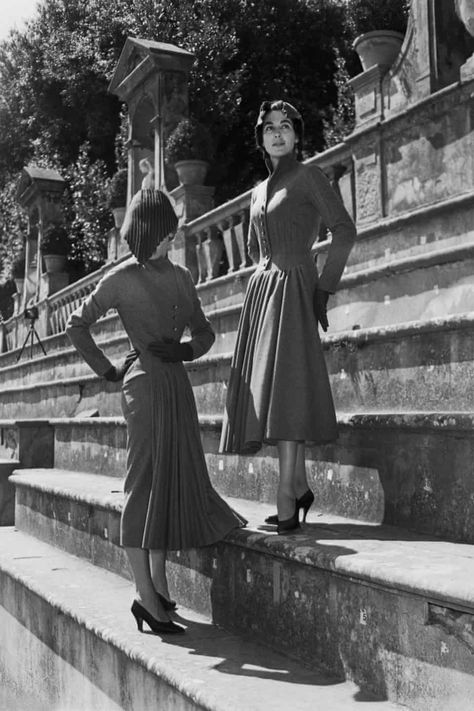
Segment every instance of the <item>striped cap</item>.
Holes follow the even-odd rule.
[[[174,234],[177,228],[178,221],[170,201],[163,191],[148,189],[142,189],[134,195],[127,210],[121,230],[121,236],[128,244],[131,251],[140,263],[148,260],[162,240],[170,234]]]

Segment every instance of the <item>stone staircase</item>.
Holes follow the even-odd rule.
[[[388,709],[403,705],[417,711],[467,711],[472,708],[474,633],[474,542],[473,397],[469,384],[473,368],[472,335],[474,319],[468,276],[473,247],[469,235],[422,251],[417,244],[378,263],[362,240],[349,264],[329,314],[331,332],[323,339],[341,428],[337,443],[308,449],[307,470],[317,502],[300,534],[280,537],[262,521],[274,508],[277,480],[275,449],[267,447],[252,458],[217,454],[230,360],[242,299],[251,268],[198,286],[202,301],[218,335],[211,353],[188,367],[198,405],[204,446],[213,484],[250,523],[212,548],[173,554],[169,565],[172,592],[180,602],[177,619],[190,629],[179,641],[138,634],[128,610],[133,589],[118,537],[126,432],[120,409],[120,388],[95,377],[60,333],[45,340],[46,357],[36,347],[32,360],[12,352],[0,356],[1,455],[6,463],[2,482],[19,463],[6,485],[16,488],[14,529],[11,510],[0,531],[1,623],[0,675],[29,695],[42,688],[40,702],[48,709],[106,711],[110,709],[268,709]],[[96,336],[107,352],[117,360],[129,345],[116,316],[110,314],[96,325]],[[443,299],[447,309],[429,311],[434,298]]]

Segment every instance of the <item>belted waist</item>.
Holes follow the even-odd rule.
[[[266,255],[261,257],[259,264],[262,268],[267,269],[274,268],[284,270],[294,268],[300,266],[311,266],[315,268],[315,264],[310,252],[302,254],[300,253],[277,253],[279,252]]]

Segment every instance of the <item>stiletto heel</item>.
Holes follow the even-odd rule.
[[[314,494],[309,488],[301,497],[297,498],[295,503],[298,515],[299,517],[299,509],[303,508],[303,522],[307,521],[306,520],[307,513],[314,501]],[[265,523],[272,525],[278,525],[278,518],[277,514],[269,516],[265,519]]]
[[[314,501],[314,493],[309,489],[297,500],[296,504],[298,509],[298,514],[301,507],[303,510],[303,522],[305,522],[307,514],[310,508]]]
[[[184,628],[171,621],[162,622],[153,617],[137,600],[134,600],[131,609],[131,611],[137,623],[138,630],[143,633],[143,621],[145,621],[153,632],[157,634],[171,634],[184,633]]]
[[[138,630],[143,633],[143,618],[141,618],[133,607],[133,604],[131,609],[132,613],[135,618],[137,625]]]

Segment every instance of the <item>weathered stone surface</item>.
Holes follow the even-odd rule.
[[[474,565],[473,548],[414,534],[387,526],[358,525],[341,519],[315,517],[299,534],[281,537],[263,527],[258,528],[268,507],[236,501],[230,502],[249,519],[249,528],[235,531],[216,546],[171,555],[170,574],[172,593],[180,603],[191,604],[211,613],[215,623],[244,636],[249,635],[308,663],[322,665],[334,675],[353,679],[363,692],[371,692],[421,711],[463,709],[474,688],[470,645],[447,628],[442,628],[429,614],[428,606],[434,599],[438,609],[462,610],[472,619],[474,604],[469,572]],[[22,499],[19,525],[35,535],[55,536],[61,523],[60,545],[74,554],[88,556],[95,544],[79,524],[81,499],[99,502],[103,491],[102,507],[118,518],[118,508],[107,493],[111,479],[85,476],[81,489],[80,475],[38,471],[15,476]],[[116,548],[117,537],[96,529],[94,538],[102,538],[103,547]],[[104,556],[101,565],[120,560],[115,553]],[[69,491],[69,520],[62,500]],[[29,489],[32,497],[30,508],[24,494]],[[86,482],[89,494],[81,494]],[[444,706],[432,706],[440,698]]]
[[[89,711],[132,711],[202,709],[209,711],[266,711],[270,698],[275,711],[293,708],[297,696],[298,711],[313,711],[316,706],[333,711],[394,711],[399,707],[387,701],[378,700],[352,683],[341,681],[259,644],[254,639],[238,637],[213,625],[206,619],[181,606],[176,620],[186,626],[187,634],[178,639],[138,633],[133,618],[128,612],[133,593],[132,585],[120,578],[11,529],[2,529],[0,539],[0,677],[3,686],[15,681],[25,693],[35,693],[38,702],[33,711],[83,708]],[[12,647],[19,651],[19,658],[9,653]]]
[[[10,459],[8,460],[0,459],[0,526],[11,526],[14,522],[14,513],[15,493],[14,488],[8,478],[12,474],[13,470],[18,468],[20,462]]]

